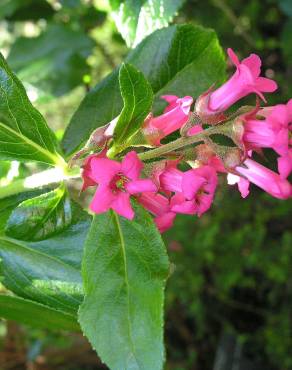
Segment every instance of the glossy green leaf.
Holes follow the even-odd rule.
[[[41,195],[37,197],[25,200],[16,207],[11,214],[8,220],[6,230],[6,234],[17,239],[24,240],[33,241],[45,239],[52,235],[61,231],[71,224],[73,216],[73,205],[64,187],[63,186],[50,192]]]
[[[64,25],[50,25],[41,35],[35,38],[18,38],[12,47],[8,58],[8,62],[21,80],[34,86],[44,92],[59,96],[64,94],[82,83],[83,76],[89,73],[89,67],[86,62],[86,58],[91,54],[94,43],[88,36],[81,31],[75,31]]]
[[[160,96],[164,94],[174,94],[179,96],[188,95],[195,97],[208,89],[212,84],[223,82],[225,75],[225,62],[221,47],[214,31],[191,25],[178,25],[159,30],[149,36],[130,53],[126,60],[142,72],[150,83],[155,96],[154,113],[161,112],[163,107],[160,102]],[[116,70],[89,92],[74,115],[64,135],[63,146],[67,154],[71,154],[87,141],[93,130],[107,123],[120,114],[122,107],[122,101],[119,90],[118,79],[118,71]]]
[[[85,299],[79,310],[79,321],[83,331],[103,361],[112,369],[134,370],[143,369],[157,370],[162,369],[164,360],[163,339],[163,307],[165,282],[168,275],[169,265],[167,254],[161,237],[151,218],[143,208],[137,206],[135,219],[131,221],[119,216],[112,211],[95,217],[86,241],[82,269],[85,293]]]
[[[57,153],[57,144],[56,139],[52,131],[50,130],[41,114],[32,106],[21,83],[13,73],[1,53],[0,56],[0,159],[27,161],[38,161],[53,164],[61,161]]]
[[[174,16],[185,0],[134,0],[110,0],[110,4],[112,9],[112,16],[114,19],[117,27],[129,47],[137,45],[144,38],[156,30],[167,26],[172,20]]]
[[[13,210],[21,203],[26,200],[39,195],[46,191],[46,189],[38,189],[38,190],[21,193],[20,193],[16,195],[0,199],[0,234],[3,234],[5,230],[7,222]]]
[[[62,232],[42,241],[34,242],[27,242],[21,241],[4,236],[0,236],[0,247],[1,273],[4,277],[2,282],[6,288],[10,290],[19,296],[38,302],[69,313],[75,313],[79,305],[83,299],[83,292],[80,268],[84,241],[88,231],[90,223],[90,218],[86,214],[79,211],[80,215],[80,220],[74,222]]]
[[[119,77],[119,83],[124,105],[123,109],[117,122],[114,132],[114,147],[118,147],[123,148],[127,146],[127,143],[139,129],[144,120],[151,110],[153,99],[153,93],[150,85],[141,72],[139,71],[133,66],[129,64],[123,64],[120,70]]]
[[[75,317],[64,312],[56,310],[44,305],[28,300],[19,297],[1,294],[0,295],[0,317],[9,320],[13,320],[30,326],[52,330],[60,330],[79,331],[80,328]]]

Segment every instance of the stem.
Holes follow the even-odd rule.
[[[215,126],[207,129],[202,132],[192,136],[188,137],[182,137],[174,141],[154,149],[148,151],[143,153],[138,154],[139,158],[142,160],[147,160],[159,157],[165,154],[184,147],[205,140],[205,138],[212,134],[218,133],[218,128]]]
[[[0,199],[34,189],[55,183],[58,183],[62,181],[67,180],[71,178],[75,178],[80,176],[80,169],[74,169],[69,172],[63,171],[65,170],[61,168],[58,167],[50,169],[32,175],[24,179],[20,179],[12,182],[12,183],[7,185],[0,188]]]

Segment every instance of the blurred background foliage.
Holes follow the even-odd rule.
[[[227,187],[224,178],[212,210],[201,218],[178,217],[174,228],[165,235],[173,268],[167,287],[166,318],[167,369],[174,370],[288,370],[292,369],[292,227],[292,202],[275,200],[254,188],[248,199],[242,200],[235,188]],[[170,10],[165,19],[155,18],[150,24],[142,17],[137,21],[141,7],[147,16],[147,1],[129,1],[123,8],[122,18],[118,21],[117,14],[122,1],[86,0],[0,0],[0,49],[24,84],[30,98],[61,138],[71,116],[88,90],[121,62],[131,46],[139,41],[141,26],[150,31],[169,22],[199,24],[216,30],[223,48],[232,47],[243,57],[252,52],[258,53],[263,59],[265,76],[276,79],[280,87],[277,93],[269,98],[269,103],[286,102],[292,95],[292,0],[209,0],[165,1]],[[77,334],[47,332],[4,321],[0,323],[0,369],[61,369],[66,370],[105,369],[83,337]],[[11,182],[15,177],[25,175],[27,167],[16,162],[11,163],[2,161],[0,165],[0,186]],[[129,15],[133,24],[127,25]],[[174,20],[171,12],[177,12]]]

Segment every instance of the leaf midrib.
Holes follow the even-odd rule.
[[[39,153],[40,152],[50,159],[50,164],[51,162],[51,161],[56,164],[58,161],[57,156],[53,154],[36,143],[28,138],[28,137],[23,135],[22,133],[18,133],[18,132],[5,125],[1,122],[0,123],[0,128],[2,127],[3,129],[20,138],[20,140],[32,147],[36,149]]]
[[[113,211],[113,217],[116,224],[117,229],[120,241],[121,248],[123,261],[124,268],[125,282],[127,294],[127,319],[128,333],[132,352],[133,356],[138,364],[135,348],[132,336],[132,330],[130,316],[130,287],[128,275],[127,261],[124,237],[122,231],[119,219],[117,214]]]

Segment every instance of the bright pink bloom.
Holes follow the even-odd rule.
[[[155,145],[160,145],[160,140],[171,133],[179,129],[187,122],[189,115],[191,105],[193,102],[193,98],[189,96],[183,98],[179,98],[176,96],[170,95],[166,95],[161,97],[169,103],[169,104],[165,109],[163,114],[157,117],[154,117],[146,121],[143,128],[143,132],[150,144]]]
[[[179,213],[194,214],[200,216],[209,209],[213,201],[215,192],[217,185],[217,175],[215,169],[210,166],[204,166],[184,172],[183,172],[172,166],[167,168],[160,176],[160,183],[162,190],[174,192],[184,196],[184,202],[177,204],[172,207],[172,211]]]
[[[278,154],[283,155],[287,154],[288,150],[289,135],[288,131],[290,122],[292,122],[292,108],[291,101],[286,105],[280,104],[268,109],[264,109],[257,114],[265,116],[265,120],[247,119],[244,124],[244,133],[242,139],[248,150],[250,149],[265,148],[273,148]]]
[[[176,216],[176,213],[171,210],[171,207],[180,202],[184,200],[184,198],[176,195],[173,196],[170,200],[164,196],[160,194],[154,193],[149,193],[151,192],[145,193],[145,192],[138,197],[137,198],[138,202],[143,205],[145,209],[146,209],[155,216],[154,220],[161,234],[173,226],[173,223]]]
[[[236,102],[251,93],[255,93],[261,97],[265,102],[265,99],[262,93],[265,92],[274,92],[277,88],[277,84],[271,79],[260,77],[261,67],[261,59],[256,54],[252,54],[241,62],[230,47],[227,51],[230,59],[236,67],[236,71],[230,79],[215,91],[205,94],[198,98],[198,102],[197,103],[199,111],[205,110],[205,112],[198,112],[207,116],[208,114],[213,115],[216,113],[223,112],[226,110]]]
[[[237,166],[235,169],[245,180],[242,185],[245,190],[241,190],[243,197],[245,197],[248,193],[248,182],[251,182],[259,187],[276,198],[281,199],[286,199],[292,196],[292,187],[290,183],[285,179],[281,178],[279,174],[250,159],[246,159],[242,166]],[[240,181],[242,177],[238,176],[238,181]]]
[[[292,173],[292,148],[290,148],[286,154],[278,158],[278,168],[281,178],[285,179],[286,178]]]
[[[150,179],[139,179],[140,174],[144,164],[138,159],[136,152],[132,151],[126,155],[122,162],[118,162],[107,158],[99,158],[93,157],[90,161],[90,168],[88,174],[90,179],[94,181],[98,186],[96,193],[90,205],[90,209],[97,214],[105,212],[111,208],[119,214],[129,219],[133,219],[134,213],[130,203],[130,195],[131,195],[143,192],[153,192],[158,189]]]

